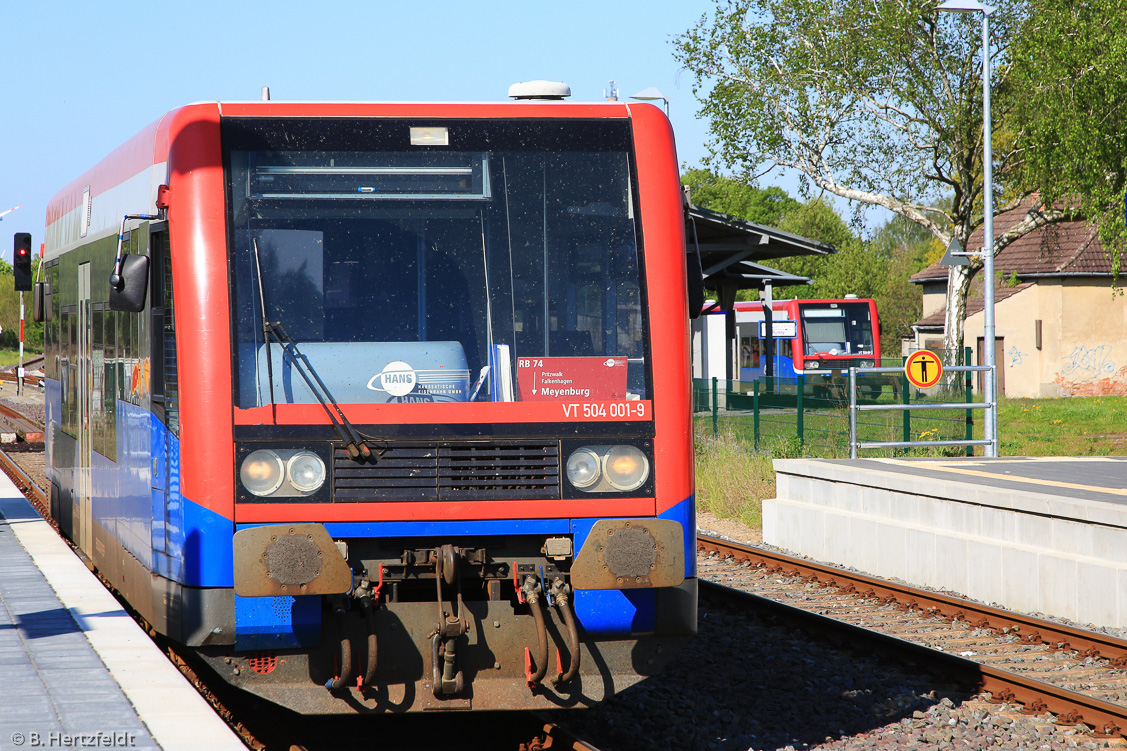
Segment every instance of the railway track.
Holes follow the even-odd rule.
[[[1127,737],[1127,641],[1110,636],[860,574],[707,536],[698,536],[698,549],[707,555],[698,572],[704,582],[748,601],[753,607],[781,611],[804,626],[900,654],[905,658],[989,693],[994,701],[1021,705],[1027,714],[1051,713],[1059,725],[1086,725],[1099,737]]]
[[[7,405],[0,403],[0,426],[9,426],[21,442],[32,444],[42,444],[44,437],[44,429],[42,425],[35,421],[28,418],[22,413]]]
[[[788,619],[802,620],[803,627],[833,633],[852,642],[865,642],[990,693],[995,701],[1022,705],[1029,714],[1051,713],[1060,725],[1087,725],[1097,737],[1127,737],[1127,641],[970,601],[707,536],[699,536],[697,549],[707,556],[700,561],[701,581],[752,602],[753,607],[785,612]],[[258,731],[240,721],[241,709],[210,691],[207,680],[193,670],[193,661],[162,643],[171,659],[242,737],[250,749],[317,748],[317,741],[295,744],[279,740],[277,729]],[[47,520],[51,521],[44,486],[42,442],[9,444],[0,453],[0,465]],[[589,749],[595,748],[553,724],[533,715],[510,720],[507,747],[531,751],[552,748]],[[23,418],[15,411],[0,405],[0,418]],[[330,733],[332,747],[342,747],[342,733]]]
[[[33,375],[25,375],[24,380],[24,386],[30,388],[34,388],[38,389],[42,384],[42,377]],[[19,379],[17,374],[13,372],[0,371],[0,382],[11,383],[18,383]]]
[[[32,375],[27,371],[42,369],[44,362],[44,356],[40,356],[23,361],[23,366],[25,373],[24,382],[25,386],[39,388],[42,384],[42,377],[38,375]],[[17,383],[19,379],[15,367],[10,370],[0,370],[0,382]]]

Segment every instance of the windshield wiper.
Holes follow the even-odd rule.
[[[350,423],[306,356],[299,351],[295,342],[288,335],[280,322],[270,322],[264,318],[264,332],[268,332],[278,343],[283,353],[303,379],[331,420],[338,435],[344,443],[346,449],[353,460],[369,459],[372,455],[369,448],[354,427]]]
[[[266,314],[263,280],[256,238],[253,242],[258,280],[262,319],[262,325],[266,354],[271,403],[275,404],[270,339],[277,342],[283,355],[301,376],[326,413],[350,457],[355,461],[371,459],[371,450],[348,420],[306,356],[301,353],[280,322],[271,322]]]

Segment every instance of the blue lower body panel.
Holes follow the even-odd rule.
[[[581,548],[597,519],[536,519],[532,520],[490,520],[399,522],[336,522],[324,524],[330,535],[337,540],[372,538],[432,538],[542,536],[572,535],[575,551]],[[581,630],[589,635],[624,636],[654,631],[657,618],[657,589],[628,589],[624,590],[579,590],[574,593],[574,608]],[[237,637],[240,645],[273,638],[272,634],[283,631],[306,616],[288,608],[262,605],[252,612],[237,605]],[[660,516],[680,522],[685,530],[685,577],[695,576],[695,498],[690,496]],[[239,525],[239,529],[268,525]],[[244,598],[248,600],[271,600],[276,598]],[[252,620],[244,627],[241,620],[245,617]]]
[[[235,595],[235,649],[241,651],[276,649],[315,648],[319,644],[321,636],[321,596],[242,597]]]

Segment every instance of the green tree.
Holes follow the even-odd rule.
[[[888,258],[899,249],[910,250],[910,260],[914,268],[909,275],[921,270],[940,259],[945,248],[935,236],[919,225],[899,215],[895,215],[875,230],[871,239],[872,248]]]
[[[918,287],[908,282],[909,277],[935,260],[944,247],[925,229],[901,216],[895,216],[875,231],[871,240],[862,241],[828,203],[822,200],[812,200],[787,217],[782,229],[833,245],[839,252],[829,257],[800,257],[781,260],[777,265],[789,272],[810,277],[814,283],[808,287],[788,288],[785,295],[806,298],[840,298],[850,294],[875,300],[880,318],[882,351],[894,357],[900,352],[900,340],[911,333],[910,325],[922,314],[922,293]]]
[[[786,214],[801,205],[780,188],[775,186],[759,188],[736,179],[717,175],[710,170],[698,168],[686,171],[680,181],[690,189],[690,198],[694,205],[766,226],[778,227]]]
[[[695,205],[782,230],[830,245],[839,252],[827,257],[803,256],[780,259],[770,264],[790,273],[811,278],[812,285],[782,288],[777,293],[780,297],[819,298],[838,298],[851,294],[875,299],[882,324],[882,351],[899,353],[901,337],[910,334],[910,324],[921,316],[922,305],[920,288],[907,282],[907,278],[936,260],[944,247],[924,228],[900,216],[895,216],[876,231],[871,242],[862,242],[829,202],[820,198],[800,204],[779,187],[761,189],[736,179],[718,176],[708,169],[692,169],[683,174],[682,183],[690,187],[692,200]],[[737,299],[754,299],[754,291],[742,290]]]
[[[1043,202],[1088,219],[1097,226],[1103,246],[1111,252],[1114,273],[1119,274],[1127,228],[1124,223],[1124,203],[1127,190],[1127,28],[1122,21],[1127,14],[1127,0],[1032,0],[1031,9],[1014,44],[1012,79],[1022,93],[1014,114],[1025,154],[1023,175],[1029,187],[1039,189]]]
[[[909,278],[940,258],[945,248],[929,231],[897,214],[876,230],[870,240],[870,250],[882,259],[888,282],[876,299],[881,323],[881,345],[886,357],[898,357],[902,338],[911,335],[911,324],[922,316],[922,292],[919,287],[908,282]]]
[[[744,175],[759,175],[778,168],[796,170],[809,186],[853,201],[881,206],[925,228],[945,246],[953,237],[963,246],[982,220],[983,148],[980,17],[937,13],[935,0],[718,0],[717,10],[675,40],[677,60],[695,76],[694,89],[711,124],[710,166],[731,168]],[[993,125],[1004,133],[1015,96],[1006,74],[1010,41],[1026,7],[1021,0],[994,0],[998,8],[992,16]],[[972,267],[952,267],[948,288],[948,346],[961,342]],[[1003,148],[1018,139],[999,139],[994,173],[1001,182],[1011,180],[1020,150]],[[994,252],[1016,235],[1008,232],[996,241]],[[1033,218],[1013,230],[1026,232],[1038,223]],[[937,199],[950,196],[950,204],[936,206]]]
[[[781,230],[832,246],[838,252],[829,256],[801,256],[779,259],[774,265],[786,272],[810,278],[813,282],[810,286],[786,288],[787,297],[812,298],[838,298],[850,293],[869,298],[873,286],[880,283],[880,274],[865,278],[873,269],[868,255],[858,237],[827,201],[819,198],[808,201],[786,215],[779,226]]]
[[[800,205],[785,216],[778,229],[829,245],[840,251],[860,246],[860,240],[854,231],[829,202],[822,198],[816,198]]]

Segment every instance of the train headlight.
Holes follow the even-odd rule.
[[[610,448],[604,457],[604,472],[608,483],[614,488],[621,491],[628,491],[637,489],[645,483],[649,476],[649,463],[645,455],[636,447],[629,445],[617,445]]]
[[[634,491],[646,484],[651,475],[651,464],[645,452],[634,445],[620,444],[616,445],[590,445],[578,447],[569,454],[565,467],[567,481],[572,487],[585,493],[609,493]]]
[[[601,458],[591,448],[583,447],[573,452],[569,457],[566,464],[566,472],[568,480],[574,487],[582,489],[590,487],[600,479],[601,469]]]
[[[302,492],[313,492],[320,488],[326,480],[326,469],[324,461],[317,455],[306,450],[293,455],[288,461],[286,466],[290,483],[298,490]]]
[[[274,493],[283,483],[285,476],[284,466],[280,457],[273,451],[262,449],[251,452],[243,461],[240,468],[240,479],[243,485],[250,493],[260,496],[265,496]]]

